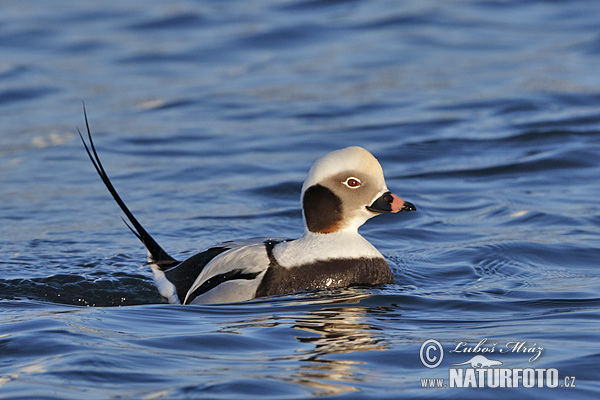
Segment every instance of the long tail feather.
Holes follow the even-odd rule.
[[[87,153],[91,161],[103,182],[114,199],[135,229],[135,230],[124,221],[129,228],[140,240],[146,248],[149,254],[149,261],[158,265],[160,269],[166,269],[180,263],[166,253],[143,227],[138,221],[125,204],[111,182],[101,162],[94,145],[84,103],[83,108],[88,139],[89,139],[89,148],[79,128],[77,129]]]

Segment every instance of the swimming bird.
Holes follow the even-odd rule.
[[[372,286],[393,283],[393,277],[388,264],[380,252],[358,232],[358,228],[371,218],[380,214],[416,210],[415,206],[388,191],[381,165],[371,153],[363,148],[354,146],[334,151],[317,160],[310,170],[301,190],[301,200],[305,230],[300,238],[293,240],[281,238],[261,238],[224,242],[181,261],[173,259],[141,225],[123,201],[108,177],[94,146],[85,108],[84,114],[89,146],[78,128],[79,134],[89,157],[104,184],[131,224],[122,219],[146,248],[148,263],[152,270],[155,283],[161,295],[173,304],[208,304],[238,302],[260,297],[285,294],[303,290],[357,286]]]

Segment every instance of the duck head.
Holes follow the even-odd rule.
[[[302,189],[302,202],[303,214],[306,227],[309,232],[327,234],[347,230],[356,230],[369,219],[383,213],[417,210],[415,206],[390,192],[386,185],[382,168],[377,159],[369,151],[357,146],[353,146],[332,152],[317,160],[310,170]]]

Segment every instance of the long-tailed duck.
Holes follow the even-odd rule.
[[[124,203],[109,179],[95,149],[84,107],[84,114],[89,142],[89,147],[78,129],[88,155],[103,182],[132,225],[126,224],[146,247],[155,282],[160,294],[174,304],[198,304],[239,302],[259,297],[284,294],[300,290],[357,286],[369,286],[394,283],[388,263],[378,250],[358,233],[358,228],[370,218],[383,213],[416,210],[415,206],[393,194],[387,188],[381,166],[375,157],[365,149],[354,146],[331,152],[314,163],[301,190],[302,207],[305,229],[304,235],[298,239],[262,238],[220,243],[181,262],[168,255],[142,226]]]

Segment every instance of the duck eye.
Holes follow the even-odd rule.
[[[361,183],[361,181],[357,178],[353,177],[349,177],[342,183],[344,184],[350,188],[353,189],[360,187]]]

